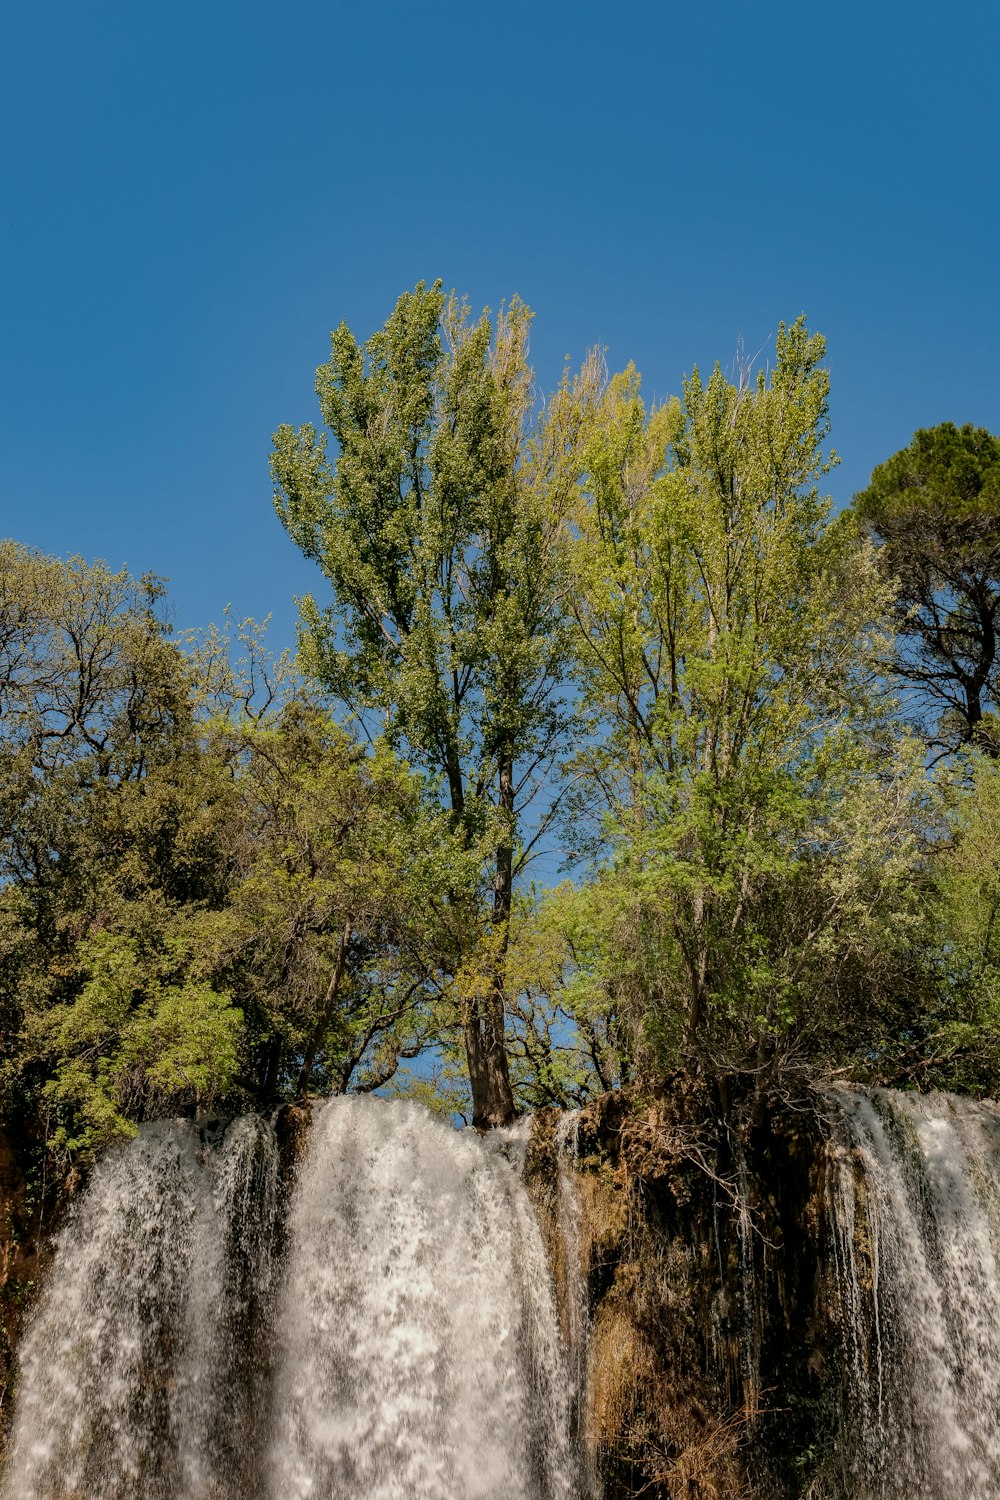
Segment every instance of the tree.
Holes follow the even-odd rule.
[[[879,1003],[889,1006],[913,927],[926,816],[920,751],[901,746],[879,678],[890,589],[880,578],[870,549],[857,555],[846,527],[831,523],[818,483],[834,460],[826,454],[828,384],[823,340],[799,322],[779,329],[774,371],[728,381],[718,367],[706,383],[695,370],[678,401],[647,415],[634,371],[612,380],[586,439],[587,480],[576,514],[572,567],[577,667],[589,728],[576,762],[575,847],[592,859],[594,878],[576,900],[590,907],[588,929],[601,940],[577,949],[576,992],[615,1017],[617,1037],[631,1029],[633,1062],[751,1068],[762,1085],[776,1070],[841,1048],[862,1006],[875,1027]]]
[[[444,818],[427,809],[420,781],[381,744],[370,755],[309,699],[292,699],[270,723],[238,721],[217,727],[217,750],[234,770],[240,819],[233,847],[233,873],[225,907],[198,920],[201,963],[236,995],[245,1013],[259,1099],[377,1089],[394,1075],[400,1059],[415,1056],[434,1040],[440,1025],[440,932],[435,901],[442,886],[461,884],[462,874]]]
[[[237,1071],[241,1016],[228,994],[193,976],[175,914],[187,906],[218,900],[221,891],[217,839],[225,819],[227,778],[209,773],[197,739],[190,667],[171,640],[159,609],[163,586],[75,558],[65,563],[7,542],[0,549],[0,925],[6,960],[2,986],[6,1023],[0,1046],[4,1104],[49,1116],[48,1139],[57,1147],[88,1149],[147,1111],[182,1108],[226,1094]]]
[[[442,821],[425,807],[421,782],[382,745],[370,754],[312,702],[284,663],[270,663],[249,621],[237,637],[209,630],[183,652],[170,640],[158,608],[163,589],[78,559],[65,563],[10,545],[1,550],[0,751],[0,1100],[59,1154],[87,1153],[148,1117],[194,1110],[258,1107],[298,1094],[376,1087],[440,1029],[441,927],[434,912],[438,889],[467,880]]]
[[[475,1125],[505,1124],[515,1114],[504,1039],[506,956],[515,882],[526,858],[525,816],[561,744],[568,721],[560,693],[566,647],[559,597],[562,520],[576,480],[576,448],[584,411],[600,374],[593,362],[539,411],[526,355],[530,313],[516,300],[495,319],[472,320],[465,304],[421,284],[400,298],[387,324],[361,347],[343,323],[333,334],[331,360],[317,371],[317,393],[336,452],[312,426],[277,430],[272,460],[277,513],[296,544],[320,566],[335,595],[329,609],[302,600],[302,642],[308,668],[342,706],[378,728],[415,763],[440,779],[451,817],[467,849],[482,849],[490,912],[490,984],[470,986],[464,1030]],[[456,951],[449,962],[457,972],[469,957]]]
[[[932,929],[927,949],[933,967],[934,997],[895,1083],[917,1081],[939,1087],[974,1091],[995,1097],[1000,1084],[1000,759],[973,750],[961,756],[948,808],[947,837],[941,840],[933,863]]]
[[[566,881],[553,889],[522,894],[515,910],[508,977],[512,1000],[511,1066],[516,1098],[529,1110],[552,1105],[561,1108],[576,1108],[596,1093],[605,1093],[628,1082],[631,1049],[607,986],[592,983],[591,958],[599,948],[611,958],[609,936],[596,925],[590,888]],[[616,954],[619,967],[629,963],[628,951],[621,947]]]
[[[141,775],[154,745],[169,745],[172,733],[189,717],[189,686],[160,610],[165,591],[163,581],[150,574],[135,580],[125,570],[115,573],[102,563],[89,564],[77,556],[64,563],[10,541],[0,542],[0,717],[4,733],[4,752],[42,774],[85,760],[97,775],[117,783]]]
[[[869,486],[854,497],[853,510],[860,524],[878,543],[884,571],[899,581],[895,609],[901,647],[894,666],[898,677],[912,689],[918,706],[929,719],[924,728],[931,741],[945,751],[973,742],[988,754],[1000,756],[1000,724],[996,717],[1000,677],[1000,439],[983,428],[946,423],[916,432],[910,445],[874,469]]]

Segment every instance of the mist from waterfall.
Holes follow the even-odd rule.
[[[996,1106],[951,1096],[836,1090],[830,1205],[848,1370],[844,1438],[844,1467],[850,1500],[994,1500],[1000,1493],[1000,1113]]]
[[[415,1105],[354,1097],[319,1104],[288,1203],[283,1202],[277,1142],[269,1124],[247,1117],[212,1139],[187,1122],[159,1122],[106,1154],[60,1237],[47,1288],[22,1347],[22,1376],[5,1500],[361,1500],[569,1500],[579,1492],[570,1429],[571,1384],[540,1233],[517,1169],[527,1126],[482,1140],[471,1131],[457,1132]]]

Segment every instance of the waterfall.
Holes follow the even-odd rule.
[[[86,1194],[59,1237],[52,1274],[21,1351],[21,1385],[7,1493],[11,1500],[90,1500],[166,1500],[213,1496],[223,1473],[239,1474],[246,1457],[246,1431],[225,1404],[226,1391],[241,1381],[254,1340],[253,1321],[268,1291],[278,1160],[272,1131],[258,1120],[239,1120],[214,1142],[188,1123],[161,1122],[145,1127],[136,1141],[113,1148],[95,1170]]]
[[[590,1352],[591,1336],[590,1299],[587,1273],[590,1251],[578,1178],[580,1109],[564,1112],[559,1119],[556,1131],[557,1159],[555,1207],[559,1254],[563,1279],[568,1362],[571,1386],[571,1427],[577,1442],[579,1469],[579,1489],[582,1500],[599,1500],[601,1486],[597,1470],[596,1437],[592,1427],[590,1408]]]
[[[577,1155],[580,1115],[566,1114],[530,1148],[531,1121],[486,1137],[453,1129],[415,1104],[352,1097],[318,1103],[295,1162],[268,1123],[251,1116],[222,1127],[160,1121],[106,1153],[63,1225],[45,1287],[21,1344],[19,1390],[3,1500],[584,1500],[599,1493],[594,1388],[603,1354],[592,1351],[593,1264],[594,1184]],[[834,1089],[828,1097],[829,1140],[816,1136],[810,1182],[826,1184],[826,1222],[809,1199],[810,1278],[781,1316],[814,1319],[818,1333],[807,1352],[821,1374],[822,1422],[809,1494],[863,1500],[995,1500],[1000,1494],[1000,1108],[948,1096]],[[729,1223],[746,1301],[752,1300],[749,1191],[760,1191],[750,1163],[742,1162],[738,1211]],[[756,1361],[762,1330],[742,1316],[743,1358]],[[791,1368],[767,1387],[793,1406],[799,1377]],[[531,1182],[546,1239],[522,1180]]]
[[[187,1123],[160,1122],[107,1153],[62,1232],[46,1289],[22,1346],[20,1391],[5,1500],[401,1500],[571,1500],[580,1483],[570,1433],[571,1384],[540,1233],[518,1173],[526,1126],[482,1140],[471,1131],[457,1132],[416,1105],[355,1098],[319,1104],[289,1198],[281,1191],[277,1144],[271,1126],[249,1117],[210,1138]]]
[[[996,1106],[947,1096],[837,1090],[829,1200],[848,1372],[849,1399],[845,1420],[845,1469],[856,1500],[994,1500],[1000,1492],[1000,1113]]]
[[[574,1173],[579,1154],[579,1134],[580,1110],[564,1112],[559,1120],[556,1134],[558,1153],[556,1188],[557,1223],[565,1271],[565,1292],[568,1341],[575,1398],[580,1411],[578,1426],[584,1427],[584,1409],[587,1392],[587,1357],[589,1350],[589,1298],[583,1262],[583,1213]]]
[[[290,1216],[288,1264],[279,1315],[280,1338],[272,1490],[275,1500],[352,1494],[375,1500],[487,1500],[562,1500],[574,1493],[567,1421],[568,1391],[544,1251],[528,1201],[500,1141],[449,1130],[415,1105],[337,1099],[319,1109]]]

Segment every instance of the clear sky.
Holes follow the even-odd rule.
[[[55,553],[77,552],[169,576],[178,625],[208,622],[230,601],[240,613],[274,613],[278,640],[292,639],[293,599],[313,578],[273,517],[266,460],[274,427],[313,418],[312,377],[341,318],[366,337],[416,279],[441,277],[481,306],[518,292],[536,309],[533,354],[544,384],[598,342],[614,367],[635,358],[651,394],[669,395],[692,364],[730,363],[740,342],[751,355],[801,310],[829,339],[835,445],[844,460],[831,485],[843,501],[918,427],[948,419],[1000,429],[998,5],[981,3],[688,3],[392,3],[231,0],[57,0],[5,6],[0,46],[0,301],[2,533]]]

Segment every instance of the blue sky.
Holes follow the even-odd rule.
[[[843,501],[918,427],[949,419],[1000,428],[998,6],[979,4],[714,4],[363,4],[97,1],[7,6],[0,54],[3,149],[0,201],[0,431],[3,455],[1,532],[55,553],[77,552],[168,575],[178,625],[217,619],[227,601],[244,613],[274,613],[277,641],[293,637],[293,597],[313,580],[273,517],[266,459],[273,428],[313,417],[312,374],[341,318],[366,337],[416,279],[439,277],[483,306],[518,291],[536,310],[533,353],[544,384],[598,342],[614,367],[635,358],[651,394],[674,392],[685,370],[765,346],[778,321],[802,312],[829,338],[835,446],[844,458],[831,489]]]

